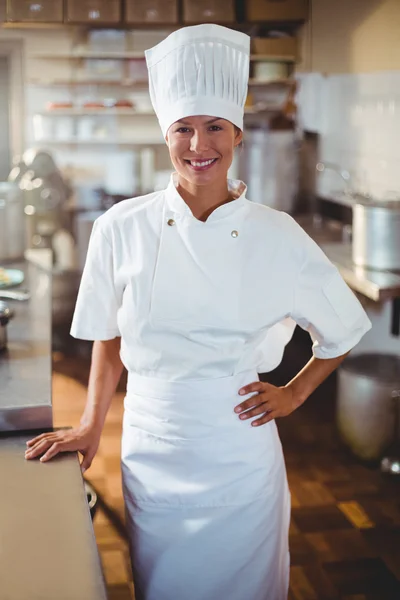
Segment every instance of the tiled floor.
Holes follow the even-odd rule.
[[[400,600],[400,481],[384,478],[375,466],[365,466],[351,456],[341,444],[334,425],[335,378],[331,377],[300,410],[278,423],[285,453],[292,498],[292,521],[290,535],[291,559],[291,580],[289,600]],[[119,392],[115,397],[107,419],[99,451],[86,477],[100,494],[99,508],[94,519],[94,527],[108,586],[110,600],[130,600],[134,597],[130,574],[128,553],[123,523],[124,519],[119,460],[123,394]],[[78,423],[85,400],[88,364],[79,359],[65,358],[58,354],[54,356],[54,409],[56,426],[74,425]],[[273,383],[282,384],[305,363],[304,339],[298,334],[286,353],[284,364],[268,379]]]

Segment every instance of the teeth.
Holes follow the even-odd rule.
[[[214,162],[215,159],[211,159],[211,160],[199,162],[200,161],[190,161],[192,165],[198,167],[202,167],[207,166],[213,162]]]

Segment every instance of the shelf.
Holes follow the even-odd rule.
[[[28,80],[27,84],[32,85],[45,87],[58,86],[114,86],[127,87],[148,88],[148,81],[118,80],[91,80],[79,81],[67,80],[41,81]],[[264,86],[287,85],[292,85],[294,80],[289,78],[266,81],[249,78],[249,86]]]
[[[288,78],[269,80],[264,81],[262,80],[258,80],[250,77],[249,82],[248,81],[249,86],[267,86],[286,85],[288,86],[293,85],[294,81],[293,79]]]
[[[35,116],[93,116],[91,115],[100,116],[155,116],[154,110],[144,111],[142,112],[137,110],[125,108],[102,108],[104,109],[96,108],[91,109],[89,108],[81,108],[61,109],[57,109],[47,110],[35,113]]]
[[[40,53],[32,55],[30,58],[37,59],[54,60],[63,59],[61,60],[78,59],[76,60],[85,59],[105,59],[103,60],[112,59],[122,60],[141,59],[145,58],[144,52],[104,52],[88,51],[74,52],[73,50],[69,53],[56,53],[52,54]]]
[[[86,59],[113,60],[121,60],[144,59],[145,55],[144,52],[125,51],[109,52],[99,52],[87,50],[78,52],[71,51],[70,53],[57,53],[51,54],[41,53],[35,54],[30,57],[31,59],[58,60],[68,60],[73,59],[77,60]],[[281,56],[262,54],[250,54],[250,60],[256,62],[264,61],[275,62],[296,62],[296,56],[281,55]]]
[[[156,116],[155,111],[144,111],[142,112],[130,109],[117,109],[113,108],[107,109],[89,109],[74,108],[70,109],[56,109],[38,112],[37,112],[32,116],[102,116],[117,116],[115,117],[124,116]],[[263,112],[275,112],[281,110],[281,107],[270,107],[263,109],[259,109],[250,106],[244,109],[245,114],[255,114]]]
[[[76,138],[62,140],[52,139],[33,140],[34,145],[114,145],[119,146],[123,145],[132,146],[141,146],[164,145],[166,140],[162,139],[156,140],[146,139],[133,141],[129,140],[107,139],[99,139],[87,140]]]
[[[9,29],[87,29],[103,29],[130,30],[134,29],[149,30],[164,30],[162,29],[175,30],[183,27],[203,24],[203,22],[193,23],[186,23],[182,22],[176,23],[156,23],[152,22],[134,23],[115,22],[105,23],[88,22],[80,23],[67,23],[61,22],[51,23],[33,22],[5,22],[0,24],[0,28]],[[267,30],[283,30],[289,32],[296,32],[300,26],[304,25],[307,19],[286,20],[282,19],[278,20],[271,20],[249,21],[238,19],[231,23],[215,23],[227,27],[247,33],[253,31],[255,27]]]
[[[65,87],[76,86],[114,86],[127,87],[148,88],[148,81],[120,80],[92,80],[61,80],[45,81],[29,80],[26,82],[30,85],[46,87],[59,86]]]
[[[256,54],[252,54],[249,59],[254,62],[279,62],[296,63],[298,59],[294,56],[284,55],[276,55]]]

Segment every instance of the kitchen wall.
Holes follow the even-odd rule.
[[[350,171],[352,176],[351,187],[371,194],[379,198],[400,194],[400,172],[398,168],[400,149],[396,132],[400,131],[400,2],[396,0],[339,0],[334,3],[328,0],[312,0],[311,21],[303,31],[302,62],[297,69],[297,76],[300,82],[298,98],[300,125],[302,129],[320,133],[320,160],[330,162]],[[326,171],[318,177],[318,193],[329,197],[345,187],[344,181],[332,171]]]

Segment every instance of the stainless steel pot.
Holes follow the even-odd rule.
[[[400,357],[394,355],[374,354],[361,354],[346,359],[338,370],[338,384],[336,420],[339,431],[343,440],[350,448],[355,455],[362,459],[369,460],[376,460],[381,458],[386,450],[400,432],[395,431],[396,419],[396,411],[398,407],[398,395],[400,388]]]
[[[7,182],[0,182],[0,261],[14,260],[18,260],[22,258],[25,250],[25,220],[23,195],[15,183]]]
[[[246,182],[248,189],[247,196],[251,201],[290,213],[294,212],[298,188],[298,153],[295,133],[291,131],[270,131],[266,128],[260,127],[248,127],[245,133],[243,151],[239,155],[239,178]]]
[[[365,200],[365,202],[357,202],[353,207],[353,234],[352,255],[353,261],[356,265],[381,270],[400,270],[400,201],[375,201]]]
[[[6,303],[0,301],[0,351],[6,349],[7,345],[7,326],[10,320],[14,314],[12,310],[8,307]]]

